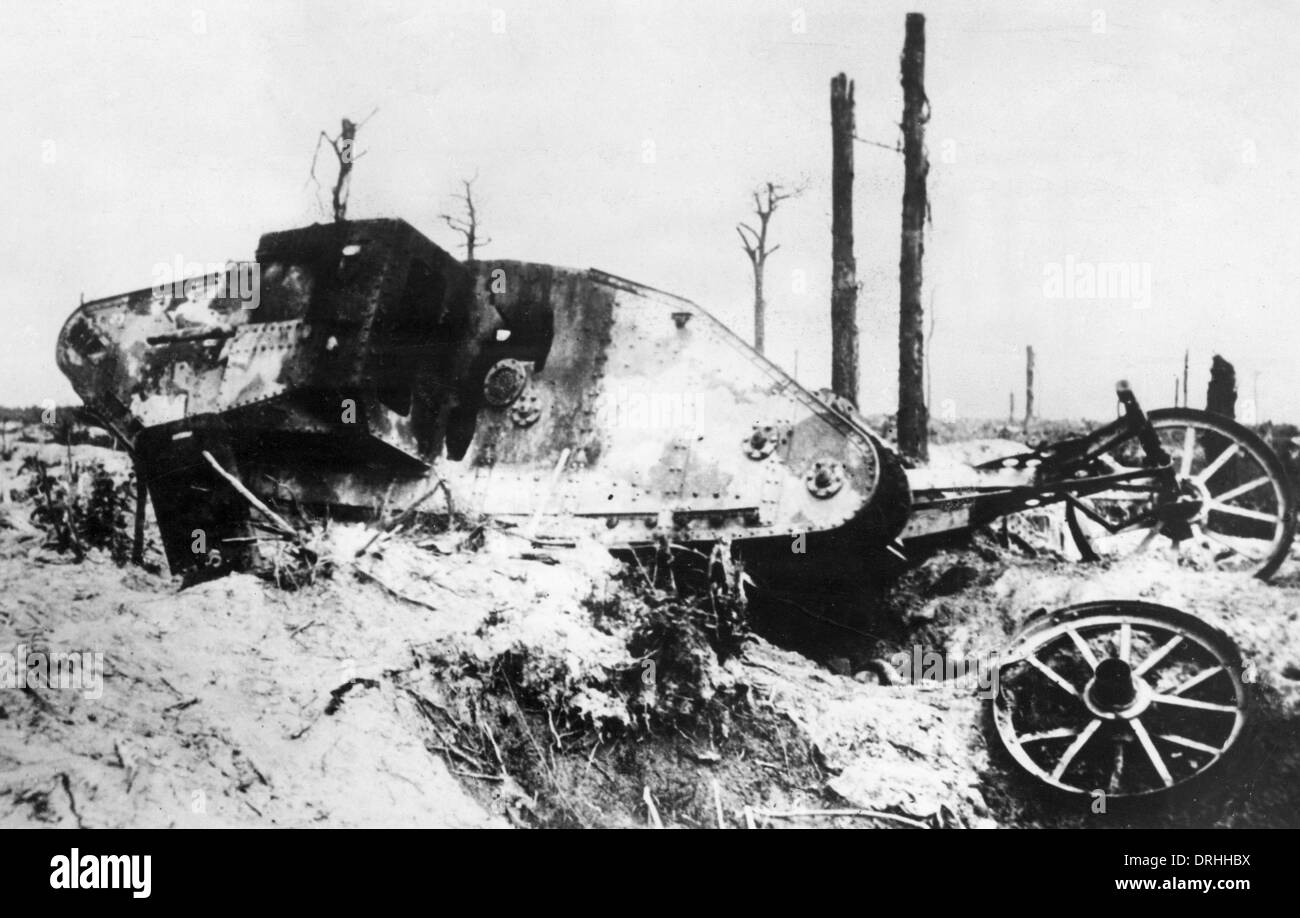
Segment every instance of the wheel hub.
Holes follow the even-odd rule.
[[[1204,486],[1191,478],[1179,477],[1177,484],[1177,493],[1174,499],[1166,505],[1162,514],[1168,522],[1180,522],[1189,523],[1200,520],[1205,514],[1205,508],[1211,498]]]
[[[1131,719],[1140,715],[1150,706],[1153,690],[1145,681],[1135,675],[1130,664],[1114,656],[1100,661],[1083,694],[1085,704],[1094,715],[1106,719]]]

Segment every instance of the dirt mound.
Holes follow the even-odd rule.
[[[1095,816],[1041,802],[990,740],[977,687],[961,680],[902,680],[891,661],[920,649],[967,660],[990,658],[1031,612],[1098,598],[1147,598],[1196,613],[1224,627],[1255,668],[1256,723],[1240,768],[1187,807],[1108,817],[1108,824],[1278,826],[1300,822],[1300,659],[1299,588],[1206,571],[1158,554],[1109,566],[1071,564],[1053,546],[1053,521],[1028,516],[920,560],[867,612],[880,626],[867,636],[841,628],[814,659],[778,648],[752,632],[744,604],[725,592],[689,597],[650,588],[638,567],[625,568],[596,545],[541,546],[492,525],[379,539],[364,525],[332,525],[319,534],[329,573],[290,591],[246,574],[181,588],[177,580],[113,561],[111,551],[91,548],[77,564],[30,521],[30,502],[0,507],[0,649],[102,653],[102,694],[86,688],[0,688],[0,824],[114,826],[308,825],[595,826],[949,826],[1097,824]]]
[[[145,825],[717,825],[735,825],[840,819],[876,825],[916,820],[975,822],[969,706],[939,692],[930,697],[833,675],[804,658],[719,628],[716,616],[630,582],[631,575],[595,545],[536,552],[521,538],[489,530],[476,550],[459,547],[456,533],[424,549],[397,538],[336,569],[334,576],[291,593],[244,574],[178,590],[172,579],[113,564],[99,551],[82,563],[33,564],[7,529],[0,532],[0,646],[103,653],[102,697],[44,686],[5,692],[0,721],[0,822],[6,825],[140,826]],[[341,559],[373,533],[341,525],[331,534]],[[848,807],[880,810],[875,818],[790,815]]]

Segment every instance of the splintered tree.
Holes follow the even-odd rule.
[[[832,391],[858,406],[858,346],[856,265],[854,256],[852,207],[854,168],[853,142],[855,133],[854,84],[842,72],[831,80],[832,162],[832,286],[831,315],[832,349]]]
[[[1026,346],[1026,389],[1025,404],[1024,429],[1027,433],[1034,414],[1034,390],[1035,358],[1033,346]]]
[[[1206,411],[1230,419],[1234,419],[1238,394],[1234,365],[1219,354],[1213,355],[1206,397]],[[1233,445],[1230,439],[1217,433],[1207,432],[1203,435],[1206,458],[1223,456]],[[1228,460],[1225,467],[1215,473],[1216,485],[1231,487],[1236,486],[1242,467],[1241,463]]]
[[[1207,387],[1206,410],[1230,419],[1235,418],[1235,407],[1237,399],[1237,393],[1235,369],[1231,363],[1216,353],[1212,358],[1209,383]]]
[[[328,143],[335,154],[338,165],[338,170],[332,193],[332,209],[335,222],[343,222],[346,218],[346,213],[350,188],[350,179],[354,163],[365,154],[356,152],[356,135],[359,130],[377,112],[377,108],[360,123],[356,123],[347,118],[343,118],[338,136],[331,138],[323,129],[319,134],[310,172],[311,179],[316,181],[316,168],[322,142]]]
[[[909,13],[906,18],[906,37],[901,62],[901,80],[904,97],[903,123],[905,173],[902,213],[902,238],[900,268],[899,367],[899,404],[897,425],[898,447],[903,456],[922,462],[928,460],[928,416],[924,388],[924,335],[922,297],[922,268],[924,225],[928,215],[926,184],[929,166],[924,141],[925,125],[929,118],[928,101],[924,90],[925,20],[922,14]]]
[[[771,217],[781,202],[797,196],[803,192],[803,186],[790,188],[770,181],[753,192],[754,211],[758,224],[757,229],[745,222],[738,223],[736,228],[746,255],[750,258],[754,279],[754,346],[759,353],[763,353],[765,341],[765,323],[764,272],[767,258],[779,249],[779,244],[768,248],[768,234]]]
[[[491,243],[491,238],[481,238],[479,232],[478,213],[473,194],[473,186],[478,177],[477,173],[472,179],[462,180],[463,193],[453,197],[461,203],[462,215],[440,214],[440,218],[453,230],[462,235],[467,261],[474,261],[476,250]]]

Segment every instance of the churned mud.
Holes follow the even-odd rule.
[[[914,828],[1047,825],[1295,826],[1300,816],[1300,562],[1290,561],[1274,584],[1205,570],[1157,552],[1110,565],[1079,565],[1064,552],[1050,519],[1027,517],[921,556],[878,593],[857,623],[822,622],[813,607],[790,613],[776,631],[787,634],[806,619],[806,639],[772,644],[752,602],[727,591],[691,598],[652,587],[643,569],[617,561],[594,545],[540,546],[493,525],[434,527],[381,539],[357,555],[375,533],[361,524],[329,526],[317,535],[328,562],[293,590],[245,573],[181,588],[151,549],[146,569],[118,561],[113,544],[61,547],[50,526],[33,523],[32,453],[62,476],[66,449],[24,443],[0,468],[10,501],[0,505],[0,648],[102,654],[102,683],[74,688],[0,687],[0,824],[7,826],[831,826]],[[1198,796],[1175,805],[1104,815],[1043,798],[995,746],[976,679],[912,682],[895,664],[918,649],[965,660],[989,659],[1033,610],[1101,598],[1148,599],[1197,613],[1224,628],[1255,667],[1253,724],[1235,767]],[[130,470],[121,453],[75,446],[71,461],[121,479]]]

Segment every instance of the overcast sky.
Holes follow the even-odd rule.
[[[751,334],[751,270],[734,232],[758,181],[808,179],[806,196],[785,203],[772,220],[777,252],[769,261],[769,354],[812,388],[829,383],[830,167],[828,80],[841,70],[856,80],[858,134],[893,145],[902,103],[897,71],[906,11],[926,12],[932,218],[925,249],[925,296],[938,318],[932,346],[934,414],[1005,417],[1009,391],[1022,403],[1025,344],[1038,352],[1037,402],[1042,416],[1111,416],[1114,380],[1129,377],[1147,406],[1170,404],[1184,348],[1191,348],[1193,404],[1202,405],[1212,352],[1236,363],[1242,400],[1258,396],[1260,417],[1300,419],[1298,165],[1300,161],[1300,7],[1280,2],[1109,3],[835,2],[349,2],[58,4],[3,1],[0,25],[0,97],[8,130],[0,151],[0,297],[7,322],[0,340],[0,404],[76,400],[53,362],[55,335],[83,292],[89,299],[150,285],[156,263],[251,258],[260,233],[327,219],[307,172],[318,132],[379,110],[360,132],[350,216],[401,216],[450,249],[457,239],[438,219],[460,179],[477,173],[484,229],[494,240],[480,255],[600,268],[693,298],[745,336]],[[865,410],[895,407],[901,157],[889,150],[857,144],[855,202]],[[1132,284],[1127,296],[1088,296],[1086,273],[1109,266]]]

